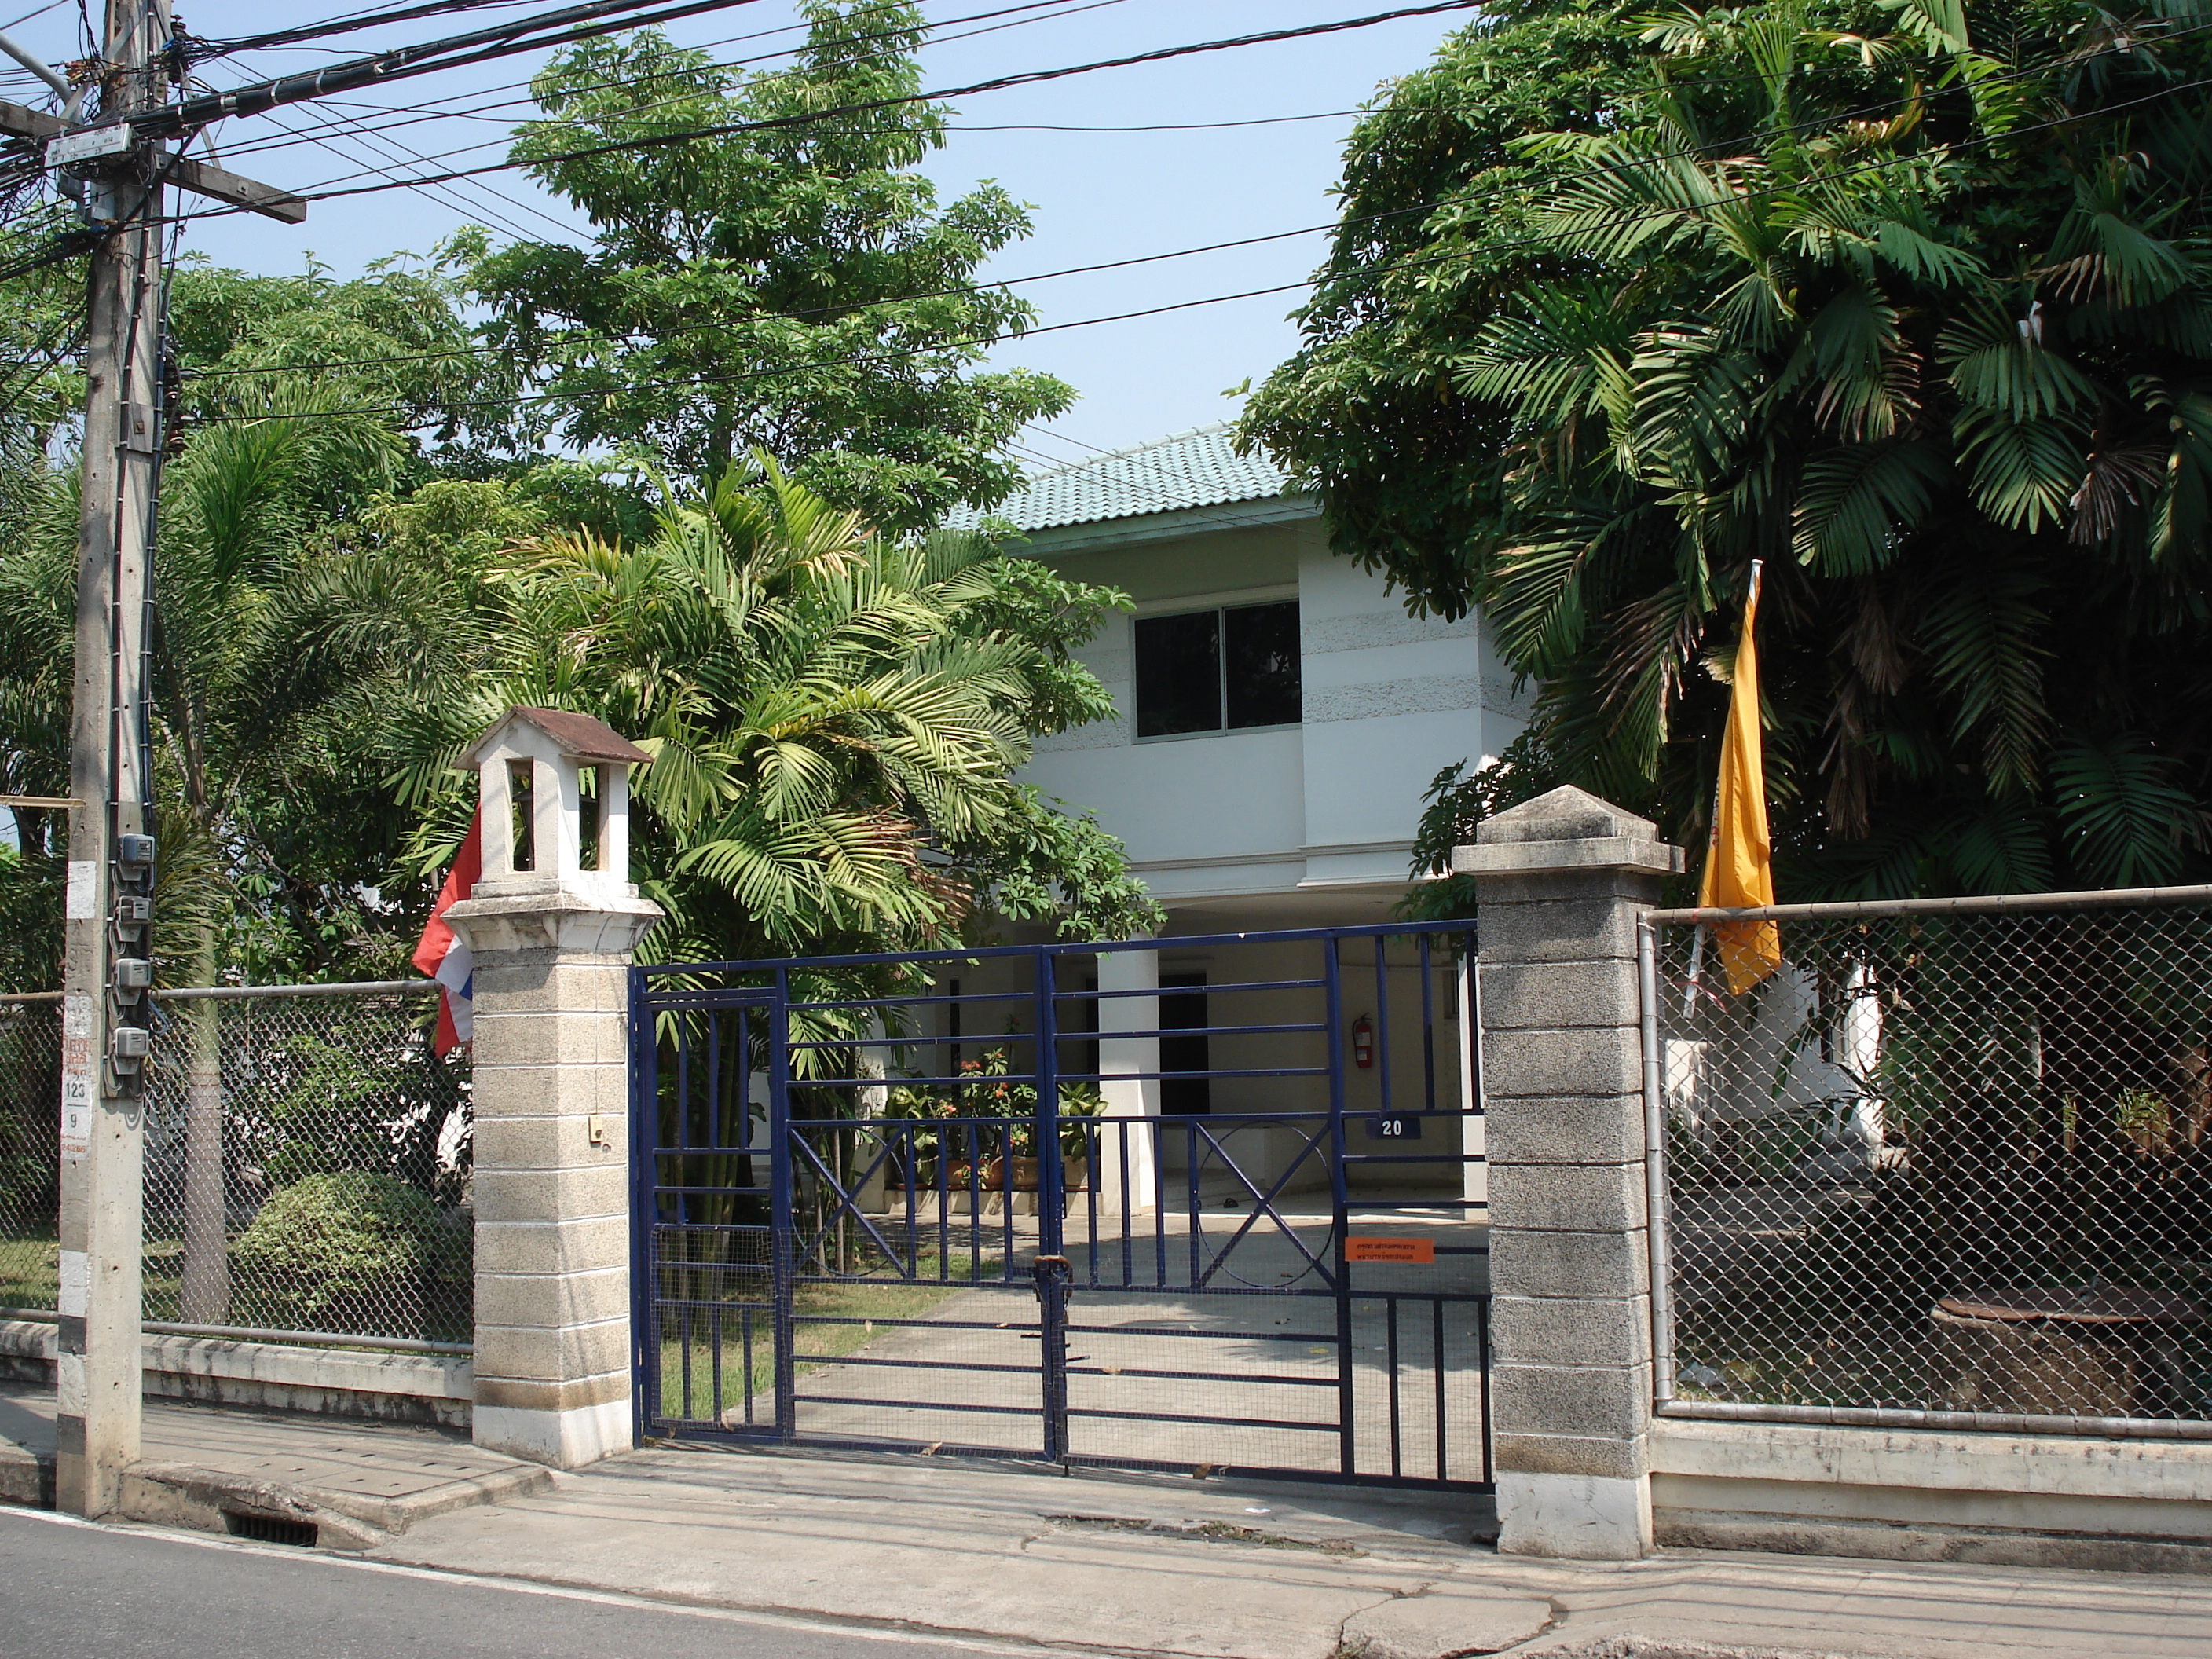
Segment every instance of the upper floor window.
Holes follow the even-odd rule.
[[[1295,724],[1301,720],[1298,605],[1293,601],[1138,618],[1134,625],[1134,669],[1137,736],[1142,738]]]

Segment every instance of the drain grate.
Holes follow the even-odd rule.
[[[283,1519],[226,1510],[224,1516],[230,1534],[258,1542],[309,1548],[318,1545],[318,1528],[313,1522]]]

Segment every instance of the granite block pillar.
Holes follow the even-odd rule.
[[[567,1468],[588,1463],[633,1444],[628,1053],[630,953],[662,911],[639,897],[628,876],[629,771],[652,757],[595,719],[568,710],[517,706],[491,725],[466,757],[478,773],[482,871],[469,896],[443,911],[443,921],[473,954],[473,1197],[476,1245],[473,1436],[477,1445]]]
[[[1635,1559],[1652,1547],[1648,1441],[1652,1407],[1650,1304],[1636,943],[1638,913],[1657,904],[1662,878],[1681,869],[1680,851],[1657,841],[1654,825],[1576,788],[1564,787],[1480,823],[1475,845],[1455,849],[1454,870],[1477,878],[1480,1028],[1485,1066],[1492,1291],[1492,1414],[1501,1552],[1571,1559]]]
[[[631,949],[661,912],[648,902],[568,890],[475,897],[450,907],[445,919],[474,951],[473,1182],[476,1247],[473,1440],[481,1446],[565,1468],[588,1463],[633,1444],[628,1140],[628,1000]]]

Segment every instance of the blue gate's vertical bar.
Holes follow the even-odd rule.
[[[693,1417],[693,1382],[695,1298],[700,1276],[693,1268],[698,1234],[694,1231],[696,1162],[692,1152],[691,1033],[690,1023],[681,1013],[673,1021],[676,1062],[675,1143],[680,1152],[675,1204],[680,1291],[675,1301],[678,1360],[679,1407],[673,1415],[687,1420]]]
[[[630,1148],[630,1206],[634,1434],[641,1443],[648,1433],[659,1410],[660,1389],[655,1294],[658,1276],[654,1224],[657,1213],[658,1107],[658,1063],[656,1024],[646,972],[634,965],[629,973]]]
[[[789,1138],[789,971],[781,965],[775,969],[769,1043],[769,1119],[768,1128],[771,1167],[770,1280],[774,1323],[774,1364],[777,1431],[786,1439],[797,1435],[795,1391],[795,1326],[792,1318],[796,1266],[793,1259],[795,1223]]]
[[[1333,1218],[1331,1233],[1336,1281],[1334,1304],[1337,1327],[1340,1474],[1354,1474],[1358,1461],[1353,1380],[1354,1344],[1346,1239],[1349,1201],[1346,1164],[1343,1011],[1340,939],[1330,934],[1322,939],[1328,1051],[1330,1169]]]
[[[1060,1138],[1054,963],[1050,953],[1039,949],[1033,953],[1035,1111],[1033,1134],[1037,1160],[1038,1242],[1036,1265],[1039,1304],[1044,1456],[1048,1462],[1063,1462],[1069,1455],[1066,1336],[1066,1304],[1072,1274],[1065,1250],[1065,1178]]]

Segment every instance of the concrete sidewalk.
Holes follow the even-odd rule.
[[[1668,1655],[1737,1652],[2013,1659],[2199,1659],[2212,1653],[2212,1579],[1674,1552],[1629,1566],[1568,1565],[1500,1558],[1486,1547],[1487,1503],[1461,1497],[1049,1471],[917,1458],[849,1459],[709,1449],[650,1449],[559,1476],[488,1455],[434,1431],[149,1405],[148,1449],[163,1469],[191,1468],[217,1483],[202,1510],[156,1518],[222,1528],[220,1510],[248,1487],[283,1513],[351,1516],[351,1526],[320,1524],[322,1545],[391,1565],[830,1620],[1092,1650],[1239,1659],[1425,1659],[1465,1653]],[[30,1435],[41,1397],[29,1390],[0,1398],[0,1434]]]
[[[1036,1472],[902,1459],[875,1462],[695,1450],[647,1450],[559,1479],[551,1491],[428,1521],[371,1553],[379,1559],[680,1600],[1070,1645],[1242,1659],[1425,1659],[1469,1652],[1604,1651],[1733,1649],[1958,1659],[2003,1655],[2094,1659],[2212,1655],[2212,1580],[1682,1553],[1625,1567],[1555,1565],[1501,1558],[1473,1540],[1488,1529],[1487,1505],[1464,1498]]]
[[[261,1521],[308,1529],[324,1547],[362,1550],[428,1516],[551,1487],[553,1475],[542,1467],[478,1450],[464,1438],[432,1428],[216,1408],[149,1400],[144,1403],[143,1461],[126,1475],[123,1499],[128,1518],[219,1532],[240,1530],[240,1522]],[[55,1396],[49,1389],[0,1387],[0,1501],[52,1507]]]

